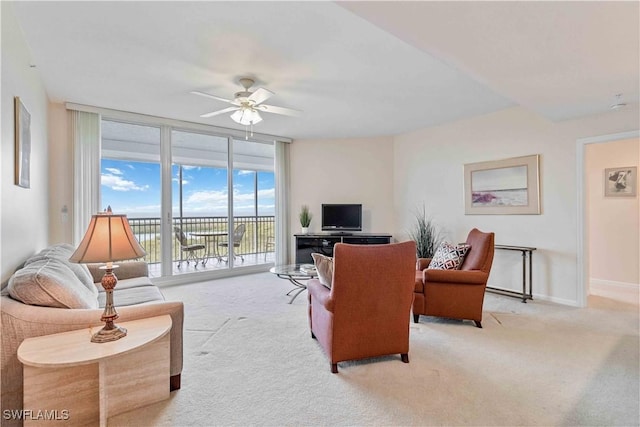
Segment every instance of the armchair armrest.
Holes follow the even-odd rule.
[[[331,291],[325,286],[317,279],[311,279],[308,281],[307,288],[309,293],[309,297],[316,299],[318,303],[322,305],[328,312],[333,312],[333,300],[331,297]]]
[[[416,270],[423,270],[427,268],[430,263],[432,259],[433,258],[418,258],[416,264]]]
[[[423,278],[425,282],[437,282],[452,283],[485,285],[488,279],[488,274],[479,270],[445,270],[427,269],[423,271]]]

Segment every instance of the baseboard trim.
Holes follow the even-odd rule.
[[[589,281],[590,284],[589,289],[589,294],[613,299],[618,301],[637,304],[640,297],[640,284],[635,283],[621,282],[592,278]]]
[[[540,301],[545,301],[568,306],[575,307],[580,307],[578,300],[573,300],[555,297],[552,297],[547,295],[533,294],[533,301],[539,300]]]

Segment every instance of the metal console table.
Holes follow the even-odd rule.
[[[520,251],[522,255],[522,292],[499,288],[491,287],[486,286],[488,290],[507,295],[521,298],[523,303],[526,303],[527,299],[533,300],[532,291],[532,253],[537,249],[534,247],[516,246],[506,245],[495,245],[495,249],[516,251]],[[527,273],[527,263],[528,265],[528,276]]]

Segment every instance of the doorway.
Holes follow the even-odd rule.
[[[590,294],[612,299],[625,303],[638,304],[638,284],[640,273],[638,262],[640,251],[638,200],[637,189],[635,196],[620,194],[604,194],[608,182],[606,175],[608,168],[632,166],[637,168],[640,161],[639,139],[640,131],[628,132],[581,139],[577,141],[578,179],[578,283],[578,301],[581,307],[588,306]]]

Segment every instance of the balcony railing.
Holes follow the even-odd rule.
[[[272,246],[268,246],[267,242],[275,235],[275,216],[234,216],[234,226],[245,224],[246,230],[239,247],[234,248],[236,255],[262,254],[274,250]],[[227,232],[228,217],[174,217],[171,230],[172,260],[177,262],[183,256],[178,242],[173,231],[174,227],[180,227],[187,237],[188,243],[206,243],[203,238],[189,235],[191,233],[208,231],[219,232]],[[161,262],[160,244],[161,240],[161,218],[128,218],[131,227],[136,237],[147,253],[143,260],[151,264]]]

